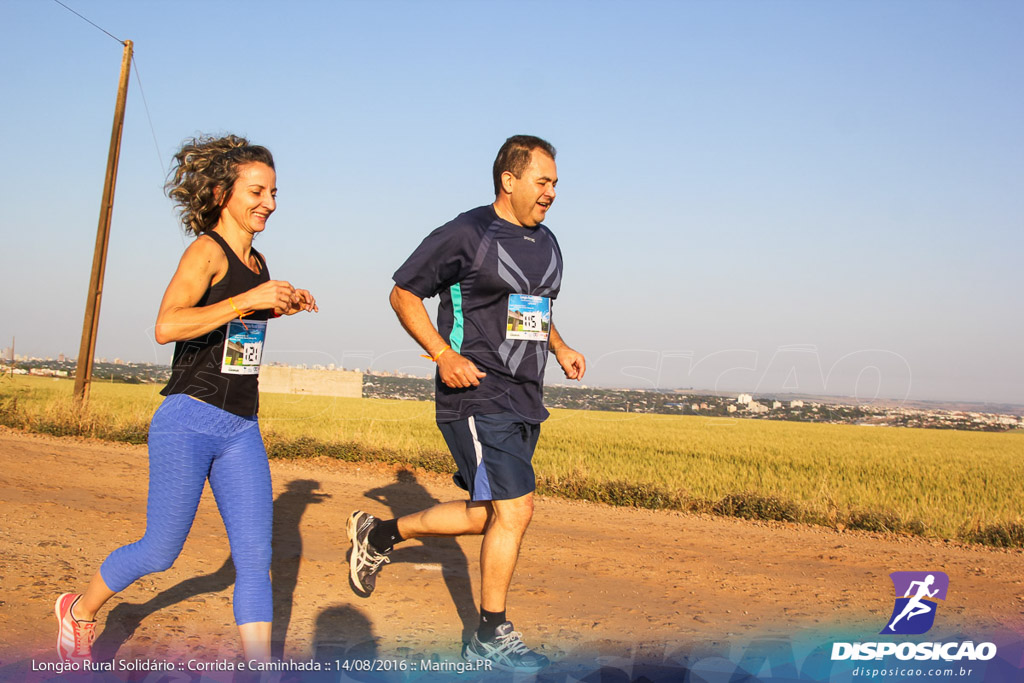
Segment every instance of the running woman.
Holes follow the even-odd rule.
[[[232,134],[220,138],[202,137],[186,142],[176,155],[166,193],[178,205],[184,229],[196,238],[184,253],[160,303],[155,332],[157,343],[175,342],[170,383],[161,392],[166,397],[152,418],[148,437],[149,487],[145,536],[114,551],[106,558],[83,594],[64,593],[55,601],[58,653],[63,662],[90,660],[97,612],[112,597],[146,574],[169,569],[180,553],[193,521],[205,483],[208,479],[228,534],[236,574],[233,607],[246,660],[269,661],[272,613],[270,570],[273,499],[269,467],[258,423],[258,376],[268,318],[319,310],[310,292],[270,278],[264,257],[252,247],[253,237],[263,231],[276,206],[276,175],[270,151]]]
[[[373,593],[378,573],[396,542],[418,537],[481,534],[481,614],[479,627],[462,653],[468,661],[489,660],[495,668],[515,672],[537,672],[549,663],[546,656],[527,647],[506,616],[506,598],[523,537],[532,518],[535,481],[532,458],[547,411],[543,404],[543,379],[549,351],[569,379],[583,379],[585,357],[565,344],[553,322],[552,305],[559,292],[562,275],[562,255],[552,232],[542,223],[556,196],[557,173],[554,147],[538,137],[517,135],[504,142],[492,166],[495,202],[466,212],[429,234],[395,274],[390,301],[403,327],[436,361],[436,420],[458,468],[454,482],[469,493],[469,500],[452,501],[393,520],[379,520],[362,511],[354,511],[348,521],[351,587],[363,598]],[[440,294],[436,328],[431,322],[422,300]]]

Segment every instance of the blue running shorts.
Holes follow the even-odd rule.
[[[453,478],[456,484],[469,492],[472,501],[504,500],[518,498],[535,490],[536,483],[532,460],[540,432],[540,425],[526,422],[518,414],[502,413],[477,415],[453,422],[437,423],[459,469]]]

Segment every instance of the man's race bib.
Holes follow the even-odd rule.
[[[518,294],[509,294],[506,339],[538,340],[543,341],[548,340],[551,318],[551,299],[546,297]]]
[[[258,375],[260,366],[267,325],[267,321],[251,321],[231,320],[227,326],[221,372],[229,374],[252,375]]]

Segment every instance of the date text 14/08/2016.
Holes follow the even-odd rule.
[[[411,660],[407,659],[354,659],[350,660],[334,660],[336,670],[349,672],[356,671],[378,672],[397,671],[422,672],[445,672],[461,674],[470,672],[491,671],[492,667],[492,662],[488,660],[464,661],[450,661],[430,659]]]

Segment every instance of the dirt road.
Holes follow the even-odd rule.
[[[889,536],[676,513],[615,508],[546,498],[539,500],[510,594],[509,615],[530,645],[539,646],[556,662],[588,658],[603,665],[626,659],[692,663],[761,638],[875,639],[893,607],[892,570],[939,570],[950,576],[950,592],[937,617],[936,630],[977,640],[987,633],[1024,633],[1024,553]],[[444,477],[377,466],[308,460],[271,462],[275,488],[274,582],[276,654],[291,660],[342,659],[356,655],[457,660],[461,644],[475,626],[479,538],[414,540],[398,547],[370,599],[354,597],[347,584],[344,521],[353,508],[361,508],[386,518],[458,496],[458,490]],[[109,551],[144,532],[147,477],[146,448],[72,439],[47,438],[3,429],[0,433],[0,586],[0,678],[11,679],[31,663],[55,661],[52,603],[60,592],[81,590]],[[231,607],[233,574],[226,537],[210,491],[206,492],[184,552],[170,571],[145,577],[111,601],[101,617],[96,653],[107,660],[156,659],[236,660],[240,656]]]

